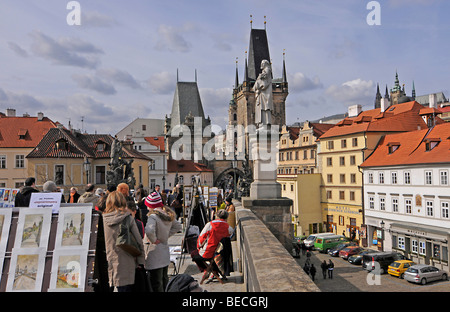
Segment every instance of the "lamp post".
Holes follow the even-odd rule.
[[[380,224],[381,230],[381,248],[383,252],[384,250],[384,230],[385,224],[384,220],[381,220]]]
[[[84,164],[83,162],[85,173],[86,171],[86,184],[89,184],[89,175],[90,167],[91,163],[90,163],[88,158],[86,156],[84,159]]]

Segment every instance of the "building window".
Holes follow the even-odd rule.
[[[343,226],[344,224],[344,216],[339,216],[339,225]]]
[[[299,158],[299,153],[297,150],[295,153],[295,160],[298,160]]]
[[[405,171],[407,172],[404,172],[404,184],[411,184],[411,175],[409,171]]]
[[[311,159],[315,159],[315,150],[311,150],[310,153],[310,157]]]
[[[444,171],[440,171],[440,184],[443,185],[448,185],[448,171],[446,170],[442,170]]]
[[[350,191],[350,200],[353,201],[355,200],[355,192],[354,191]]]
[[[154,160],[150,161],[149,171],[150,170],[155,170],[156,168],[156,162]]]
[[[346,148],[347,147],[347,143],[346,145],[347,142],[346,139],[342,139],[344,140],[341,140],[341,148]]]
[[[339,195],[340,200],[345,200],[345,191],[341,191],[340,190]]]
[[[307,150],[304,150],[303,155],[304,153],[303,158],[303,159],[307,159]]]
[[[370,209],[374,209],[374,203],[375,205],[374,201],[374,197],[372,196],[371,196],[369,198],[369,207]]]
[[[328,190],[326,194],[327,194],[327,199],[332,199],[332,191],[330,190]]]
[[[25,156],[23,155],[16,155],[15,158],[15,168],[25,168],[25,159],[24,161]]]
[[[64,185],[64,165],[55,165],[55,181],[54,181],[56,185]]]
[[[419,254],[421,255],[425,255],[426,250],[426,246],[425,242],[421,241],[419,241]]]
[[[405,250],[405,237],[398,237],[398,245],[397,245],[399,249]]]
[[[440,259],[440,245],[434,244],[433,245],[433,258],[438,259]]]
[[[182,185],[184,184],[184,177],[185,176],[181,175],[179,177],[179,184]]]
[[[398,198],[392,198],[392,211],[394,212],[398,212]]]
[[[345,166],[345,157],[340,157],[340,166]]]
[[[332,157],[328,157],[327,160],[327,166],[330,167],[332,166]]]
[[[384,184],[384,174],[385,173],[381,172],[379,174],[379,184]]]
[[[427,216],[433,216],[433,201],[426,201],[426,210]]]
[[[369,184],[373,184],[373,173],[369,173],[368,176],[368,182]]]
[[[333,183],[333,175],[331,174],[327,174],[327,182],[329,183]]]
[[[155,179],[151,179],[150,182],[150,188],[151,190],[155,189],[156,185],[156,180]]]
[[[334,149],[334,141],[328,141],[327,144],[327,148],[330,149]]]
[[[412,199],[405,199],[405,213],[407,214],[411,214],[412,212]]]
[[[96,170],[95,177],[96,184],[106,184],[105,176],[106,168],[105,166],[96,166],[95,169]]]
[[[449,202],[442,202],[441,205],[441,212],[442,218],[448,219],[449,217]]]
[[[358,138],[352,138],[352,145],[353,147],[357,147],[358,145]]]
[[[391,175],[391,183],[393,184],[397,184],[397,172],[392,172]]]
[[[426,171],[425,174],[425,184],[428,185],[432,185],[432,171]]]
[[[146,131],[146,126],[144,123],[142,126],[142,131]]]
[[[350,155],[350,165],[355,165],[356,163],[356,158],[353,154],[351,157]]]
[[[414,253],[418,253],[418,242],[419,241],[415,240],[410,241],[412,242],[412,252]]]
[[[346,184],[344,183],[346,183],[345,179],[346,181],[345,176],[345,174],[340,174],[340,183]]]
[[[0,169],[6,169],[6,155],[0,155]]]
[[[384,211],[385,209],[385,197],[380,197],[380,210]]]
[[[290,187],[292,193],[294,190],[294,185],[291,184]]]
[[[350,177],[351,177],[351,181],[349,181],[353,184],[357,183],[356,182],[356,174],[351,174]]]

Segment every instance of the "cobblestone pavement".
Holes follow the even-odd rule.
[[[328,292],[417,292],[450,292],[450,281],[438,281],[430,283],[426,285],[422,285],[411,283],[405,280],[386,274],[382,274],[378,284],[374,284],[373,279],[368,278],[368,273],[359,265],[352,265],[349,262],[338,257],[332,257],[327,254],[323,254],[313,250],[311,258],[311,263],[313,263],[317,270],[315,277],[315,284],[319,287],[321,291]],[[335,266],[334,268],[333,279],[323,279],[322,271],[320,265],[324,260],[328,261],[330,258]],[[300,259],[296,259],[299,264],[303,267],[306,260],[306,255],[301,255]]]
[[[200,286],[205,290],[209,292],[246,292],[242,274],[235,268],[235,272],[231,272],[231,275],[227,277],[227,281],[224,281],[224,284],[221,284],[216,278],[211,281],[207,280]],[[203,273],[200,272],[196,264],[192,260],[189,254],[185,253],[183,256],[183,259],[177,258],[177,269],[179,266],[179,273],[182,273],[190,275],[200,283]],[[183,238],[183,233],[179,233],[169,238],[169,247],[181,247],[181,243]],[[236,247],[236,241],[232,241],[233,255],[233,260],[236,264],[236,258],[237,254]],[[169,268],[169,274],[175,273],[173,264]]]

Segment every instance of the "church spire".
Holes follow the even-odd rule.
[[[249,81],[248,71],[247,56],[247,51],[245,51],[245,69],[244,76],[244,80],[247,84]]]
[[[239,85],[238,72],[238,57],[236,57],[236,73],[235,80],[235,84],[234,88],[237,89]]]
[[[415,85],[413,80],[412,87],[412,96],[413,100],[415,100],[416,94]]]
[[[285,64],[285,48],[283,51],[283,65],[282,80],[283,83],[287,83],[286,67]]]
[[[380,108],[381,106],[381,99],[382,97],[380,92],[379,83],[377,83],[377,91],[376,95],[374,108],[377,109],[375,108]]]

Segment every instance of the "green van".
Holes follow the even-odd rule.
[[[315,242],[314,243],[314,249],[320,251],[318,252],[327,253],[329,249],[331,249],[335,247],[341,243],[349,241],[347,240],[349,239],[342,235],[332,235],[334,236],[329,236],[325,237],[317,238]]]

